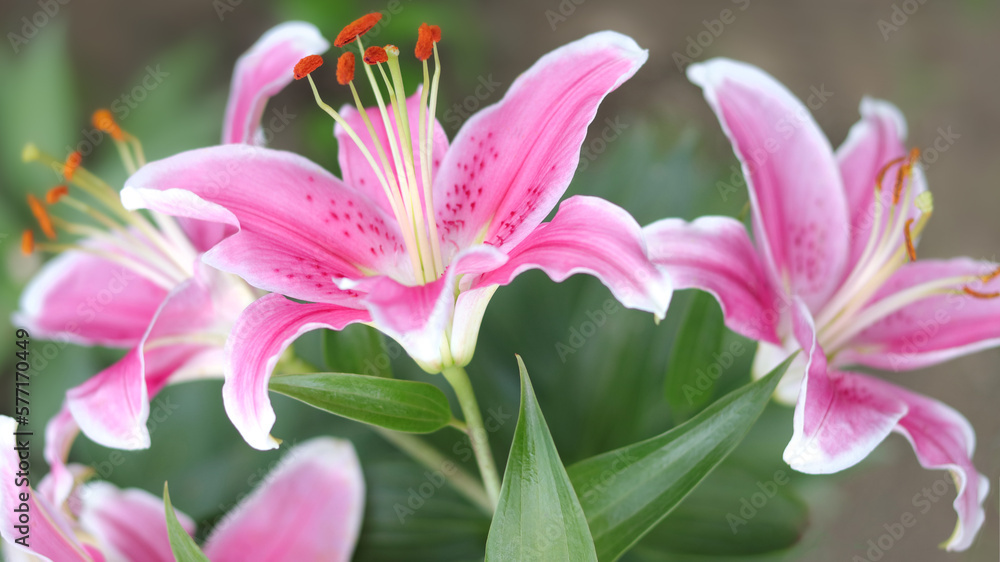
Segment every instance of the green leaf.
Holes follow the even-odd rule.
[[[383,335],[374,328],[361,324],[351,325],[340,331],[327,330],[324,332],[323,345],[324,358],[328,369],[335,372],[353,373],[392,378],[391,355],[384,345]]]
[[[209,560],[194,541],[192,537],[187,533],[178,521],[170,500],[167,483],[164,482],[164,495],[163,495],[168,535],[172,552],[177,562],[209,562]]]
[[[682,420],[701,410],[712,400],[715,384],[724,369],[717,359],[725,331],[723,314],[714,297],[708,293],[698,291],[694,296],[674,342],[666,374],[665,389],[666,398],[676,418]]]
[[[348,418],[393,430],[415,433],[427,433],[436,431],[449,424],[452,416],[448,399],[440,389],[428,383],[343,373],[318,373],[312,374],[274,376],[270,382],[270,389],[326,411]]]
[[[518,357],[521,380],[521,406],[500,495],[500,499],[487,540],[486,560],[552,561],[565,560],[574,562],[597,559],[592,538],[582,509],[564,468],[537,402],[522,360]]]
[[[786,467],[763,473],[733,464],[732,457],[714,471],[640,543],[644,549],[670,553],[696,554],[706,556],[741,556],[756,555],[788,549],[798,543],[805,531],[808,523],[808,507],[790,485],[791,471]]]
[[[790,357],[765,377],[725,396],[687,422],[659,436],[593,457],[569,467],[568,472],[581,500],[600,560],[614,560],[630,548],[674,509],[739,443],[762,412],[779,380],[791,362]]]

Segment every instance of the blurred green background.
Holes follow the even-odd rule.
[[[650,51],[650,63],[605,102],[591,132],[590,151],[567,194],[595,194],[621,204],[643,224],[671,215],[689,219],[708,213],[737,216],[747,201],[745,190],[720,196],[719,182],[728,182],[736,161],[698,89],[685,80],[674,55],[697,60],[724,55],[761,65],[804,99],[817,88],[834,94],[813,114],[836,146],[857,117],[857,105],[864,94],[890,99],[909,117],[911,145],[928,148],[948,126],[959,137],[927,170],[936,211],[922,242],[921,257],[969,256],[995,260],[1000,237],[997,149],[1000,145],[1000,6],[992,0],[930,1],[763,2],[759,0],[663,1],[560,0],[487,2],[447,1],[189,0],[172,2],[68,2],[24,43],[10,38],[43,8],[35,1],[3,2],[0,17],[9,44],[0,49],[0,247],[4,268],[0,283],[0,314],[9,318],[24,284],[42,263],[39,257],[19,255],[20,230],[31,225],[24,194],[41,194],[57,181],[50,171],[20,163],[20,150],[28,140],[61,157],[81,140],[92,112],[131,92],[153,66],[167,75],[120,123],[141,139],[150,159],[218,142],[230,73],[235,59],[272,25],[291,18],[312,21],[331,38],[346,22],[367,11],[387,10],[377,40],[410,46],[421,21],[441,24],[444,71],[439,116],[451,136],[466,116],[453,106],[474,98],[481,79],[502,84],[479,104],[496,102],[516,75],[547,51],[591,32],[610,28],[629,34]],[[666,321],[655,327],[648,315],[620,310],[563,363],[558,350],[611,295],[596,281],[578,277],[558,285],[534,271],[498,292],[486,315],[476,357],[469,367],[484,411],[517,412],[518,384],[514,352],[523,355],[559,451],[567,463],[662,432],[678,420],[663,399],[663,378],[674,334],[692,295],[679,293]],[[799,476],[743,530],[733,535],[723,516],[783,466],[780,454],[791,433],[791,410],[772,405],[731,460],[628,558],[632,560],[713,560],[737,551],[766,551],[804,535],[792,550],[768,554],[765,559],[847,560],[866,556],[867,543],[912,507],[911,498],[943,476],[920,468],[904,439],[893,436],[860,466],[832,477]],[[219,381],[170,387],[157,398],[175,412],[153,428],[151,450],[120,455],[80,438],[71,459],[91,465],[117,485],[141,487],[157,495],[168,478],[174,505],[201,521],[201,536],[282,454],[255,452],[241,440],[222,412]],[[353,439],[367,473],[370,500],[357,560],[471,560],[480,557],[489,521],[450,490],[441,490],[402,524],[392,509],[427,477],[369,429],[276,396],[277,434],[290,444],[321,433]],[[993,484],[984,528],[971,551],[950,555],[936,549],[955,524],[950,491],[885,555],[885,560],[997,560],[1000,547],[996,488],[1000,474],[999,351],[991,350],[940,367],[888,378],[952,404],[968,417],[979,435],[975,463]],[[307,88],[295,83],[271,102],[295,116],[270,144],[295,151],[336,171],[336,149],[329,120],[313,105]],[[121,352],[66,347],[31,381],[34,428],[58,408],[63,392],[112,362]],[[86,163],[114,186],[126,177],[110,145],[101,145]],[[474,471],[459,434],[446,429],[432,438],[442,450]],[[13,361],[4,358],[0,411],[12,407]],[[717,395],[744,382],[749,354],[726,373]],[[515,423],[504,423],[490,439],[502,464]],[[348,101],[329,73],[322,73],[319,86],[333,106]],[[321,362],[321,336],[315,333],[296,344],[301,354]],[[595,143],[607,119],[626,125],[613,142]],[[398,376],[428,379],[403,357],[393,363]],[[0,342],[0,354],[13,358],[13,334]],[[730,24],[713,24],[727,8],[736,16]],[[41,465],[40,440],[33,460]],[[405,74],[416,85],[415,67]]]

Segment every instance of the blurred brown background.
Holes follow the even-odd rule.
[[[926,171],[935,197],[935,213],[921,244],[921,257],[969,256],[996,260],[1000,242],[1000,157],[1000,3],[990,0],[880,0],[810,1],[712,0],[697,2],[638,0],[508,0],[501,2],[402,1],[404,12],[425,11],[444,20],[444,89],[455,102],[474,90],[478,77],[490,75],[506,89],[515,75],[548,50],[599,29],[613,29],[630,35],[650,51],[649,63],[605,103],[602,113],[649,120],[675,130],[696,129],[721,181],[734,161],[725,138],[696,87],[690,84],[674,62],[675,53],[696,60],[722,55],[758,64],[805,99],[814,87],[834,93],[814,116],[836,147],[857,117],[857,105],[864,94],[896,102],[909,120],[911,145],[925,149],[948,128],[957,138]],[[331,38],[348,16],[385,8],[386,1],[322,3],[189,0],[167,2],[69,1],[48,25],[68,27],[69,71],[78,87],[71,96],[73,107],[52,107],[50,116],[70,116],[64,127],[71,134],[86,126],[87,114],[130,90],[147,65],[162,63],[163,53],[185,43],[205,70],[191,87],[203,95],[205,107],[182,107],[175,119],[189,120],[205,143],[213,142],[233,62],[263,31],[292,13],[311,15]],[[966,414],[978,433],[976,464],[994,486],[987,504],[987,523],[975,546],[968,553],[946,554],[935,546],[949,535],[954,521],[951,490],[886,554],[882,560],[997,560],[1000,549],[997,504],[1000,470],[1000,351],[995,350],[891,379],[947,402]],[[832,494],[815,501],[836,509],[814,515],[821,528],[804,558],[820,561],[865,559],[868,539],[876,539],[906,511],[915,511],[910,499],[942,476],[921,469],[904,439],[895,436],[858,470],[849,471]],[[302,151],[326,164],[334,160],[334,143],[307,146],[309,124],[300,119],[274,141],[276,145]],[[745,200],[719,202],[714,181],[694,185],[666,181],[657,189],[693,191],[715,212],[737,215]],[[5,0],[0,8],[3,32],[15,31],[40,8],[38,2]],[[306,88],[290,88],[275,102],[306,114],[312,106]],[[18,166],[18,151],[27,139],[5,136],[0,166]],[[699,50],[687,50],[714,27],[725,9],[736,18]],[[692,211],[691,209],[631,209],[643,221]],[[20,78],[19,53],[1,77],[4,89]],[[408,45],[414,29],[389,27],[384,36]],[[173,145],[146,132],[147,154]],[[24,58],[42,42],[48,28],[22,46]],[[8,255],[8,268],[20,267],[24,262]],[[330,97],[341,94],[325,83]]]

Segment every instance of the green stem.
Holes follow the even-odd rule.
[[[376,431],[385,439],[426,467],[430,469],[439,471],[447,477],[454,488],[464,496],[482,509],[488,514],[493,514],[494,506],[482,485],[478,480],[433,447],[421,439],[413,435],[375,427]],[[450,463],[454,470],[443,468]]]
[[[467,372],[461,367],[454,366],[443,369],[442,373],[455,391],[467,425],[467,430],[485,487],[494,508],[499,501],[500,489],[500,480],[488,441],[488,436]]]

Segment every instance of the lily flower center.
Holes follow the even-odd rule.
[[[869,238],[857,263],[837,292],[816,316],[819,342],[831,357],[850,343],[855,336],[882,319],[920,300],[941,294],[956,294],[985,299],[1000,297],[1000,293],[981,292],[976,288],[1000,275],[1000,269],[974,276],[958,276],[933,280],[912,286],[866,307],[869,301],[900,267],[917,259],[915,240],[924,229],[933,211],[933,199],[929,190],[918,194],[913,170],[919,158],[919,150],[913,149],[908,156],[897,158],[885,164],[875,178],[874,214]],[[894,173],[895,180],[891,194],[883,192],[883,184]],[[919,214],[910,217],[914,205]]]
[[[66,182],[49,189],[43,201],[29,193],[27,203],[46,241],[38,243],[33,230],[25,230],[22,236],[22,251],[27,255],[37,250],[56,254],[68,251],[85,252],[124,266],[169,291],[193,274],[196,252],[173,218],[152,212],[153,223],[143,215],[126,210],[121,204],[119,194],[106,182],[82,166],[82,155],[75,151],[62,161],[40,150],[33,144],[27,144],[22,153],[23,162],[40,162],[62,176]],[[93,115],[94,126],[109,134],[117,146],[126,170],[131,173],[146,163],[139,140],[120,129],[108,110],[100,110]],[[49,213],[56,205],[76,211],[90,220],[72,220],[63,218],[62,213]],[[60,232],[90,239],[94,244],[59,241]]]
[[[382,15],[373,12],[347,25],[334,42],[338,48],[355,43],[363,63],[364,72],[373,91],[387,142],[383,143],[361,100],[354,82],[355,54],[344,52],[337,61],[337,82],[349,87],[375,152],[374,156],[359,135],[340,114],[322,100],[311,75],[323,62],[317,54],[305,57],[295,66],[295,79],[308,78],[317,104],[338,123],[357,146],[378,179],[402,232],[404,243],[417,284],[433,282],[443,274],[445,265],[443,261],[432,198],[433,143],[436,105],[441,69],[437,45],[441,37],[439,27],[422,24],[419,29],[415,55],[423,64],[423,84],[418,111],[415,115],[408,109],[399,58],[401,51],[394,45],[363,47],[361,36],[377,24]],[[435,63],[433,79],[430,74],[428,60],[433,55]],[[414,131],[418,142],[414,147]]]

